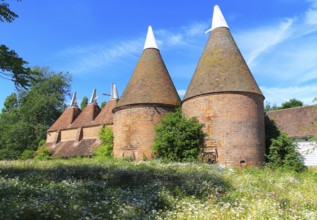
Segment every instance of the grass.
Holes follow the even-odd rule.
[[[0,161],[0,219],[317,219],[317,171],[311,170],[299,174],[280,170],[272,170],[267,168],[238,170],[233,168],[223,168],[207,164],[193,163],[173,163],[165,164],[158,161],[130,162],[119,160],[73,159],[67,160],[36,161],[32,160],[24,161]]]

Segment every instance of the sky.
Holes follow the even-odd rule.
[[[317,0],[241,0],[237,1],[223,0],[197,0],[193,1],[167,0],[155,0],[151,1],[141,0],[134,1],[122,0],[53,0],[25,0],[19,1],[7,0],[11,9],[20,16],[12,23],[0,23],[0,44],[5,44],[11,49],[16,51],[23,59],[29,62],[28,66],[50,67],[51,72],[67,72],[72,76],[71,91],[77,93],[78,103],[85,95],[90,99],[93,89],[97,89],[98,103],[110,100],[101,93],[110,93],[111,83],[115,82],[121,96],[143,51],[148,25],[152,26],[162,56],[180,97],[184,96],[210,33],[205,34],[206,30],[210,29],[213,10],[214,5],[219,5],[233,36],[251,71],[265,97],[266,102],[278,105],[292,98],[302,100],[305,105],[314,104],[313,100],[317,95]],[[15,91],[13,83],[0,78],[0,108],[2,108],[5,98]]]

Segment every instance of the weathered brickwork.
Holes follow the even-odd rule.
[[[164,107],[150,106],[145,105],[139,106],[129,107],[116,111],[114,115],[114,123],[113,127],[114,137],[114,157],[119,158],[125,157],[129,157],[136,160],[142,160],[144,156],[149,159],[153,159],[153,152],[151,147],[154,143],[155,133],[154,127],[158,124],[163,116],[168,112],[175,109],[168,107]]]
[[[74,140],[76,140],[77,130],[78,129],[71,129],[67,130],[62,130],[61,133],[61,141]]]
[[[83,139],[85,139],[98,138],[99,136],[99,132],[101,128],[102,130],[102,126],[91,126],[93,127],[89,127],[83,128]]]
[[[47,132],[47,135],[46,142],[54,142],[56,134],[58,133],[54,131],[55,132]]]
[[[240,166],[240,162],[247,165],[259,165],[263,164],[264,160],[265,145],[264,126],[263,97],[256,94],[248,93],[240,93],[217,93],[200,96],[184,101],[182,107],[184,114],[188,117],[196,117],[200,122],[204,124],[204,131],[207,135],[206,140],[206,151],[212,149],[216,151],[217,155],[217,162],[221,164]]]

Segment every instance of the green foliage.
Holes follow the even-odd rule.
[[[19,158],[20,160],[24,160],[31,159],[34,157],[35,153],[35,152],[36,151],[27,149],[25,150],[24,150]]]
[[[275,104],[271,105],[271,103],[266,101],[265,103],[264,110],[266,112],[274,110],[278,110],[280,108]]]
[[[285,109],[290,108],[303,106],[303,102],[294,98],[292,99],[289,100],[289,101],[282,103],[281,108],[281,109]]]
[[[284,168],[288,170],[293,170],[297,172],[301,172],[302,171],[306,168],[304,164],[302,155],[298,152],[296,144],[289,138],[288,138],[286,134],[282,133],[276,138],[271,140],[272,142],[270,146],[268,157],[268,165],[274,168]]]
[[[75,159],[64,160],[34,161],[0,161],[0,215],[2,219],[316,219],[317,213],[317,171],[309,170],[302,173],[296,173],[283,170],[273,170],[268,168],[239,170],[230,168],[223,168],[213,165],[202,163],[172,163],[164,164],[157,161],[141,162],[126,162],[122,160],[112,160],[102,161],[94,159]]]
[[[266,149],[266,153],[267,165],[274,168],[283,168],[289,170],[293,170],[297,172],[301,172],[307,168],[304,166],[303,157],[299,152],[296,145],[293,140],[287,137],[287,135],[281,132],[277,127],[274,121],[266,117],[265,120],[265,129]]]
[[[7,79],[13,81],[17,89],[25,88],[23,89],[29,88],[31,80],[34,80],[35,75],[30,68],[26,67],[28,63],[21,58],[19,56],[14,50],[10,50],[6,45],[0,45],[0,78]],[[10,23],[16,19],[19,16],[9,8],[9,4],[5,3],[4,4],[4,0],[1,0],[0,7],[0,22],[8,22]]]
[[[13,21],[19,16],[9,8],[9,4],[7,3],[0,3],[0,22],[7,22],[11,23]],[[4,2],[4,0],[1,0],[1,2]]]
[[[6,45],[0,45],[0,76],[1,78],[10,80],[14,82],[15,86],[19,89],[24,88],[28,88],[30,85],[31,81],[35,79],[36,75],[36,73],[32,72],[30,68],[26,67],[28,63],[21,58],[19,56],[14,50],[10,50]]]
[[[277,127],[274,121],[272,120],[267,116],[265,118],[265,132],[266,150],[266,155],[270,155],[269,154],[270,147],[272,143],[272,140],[276,139],[281,133],[279,129]]]
[[[290,108],[298,107],[303,106],[303,102],[294,98],[293,99],[289,99],[291,100],[285,102],[280,105],[282,106],[278,106],[275,104],[271,105],[270,102],[266,102],[265,105],[264,109],[266,112],[269,111],[285,109]]]
[[[5,148],[4,149],[0,149],[0,160],[14,160],[18,158],[20,154],[20,152],[13,149],[9,149]]]
[[[111,127],[104,127],[99,133],[99,138],[101,139],[102,143],[98,148],[96,148],[94,152],[98,158],[110,158],[112,157],[113,149],[113,132]]]
[[[80,107],[82,111],[87,105],[88,103],[88,97],[84,96],[81,102]]]
[[[101,104],[100,108],[103,109],[104,107],[107,103],[106,101],[103,101]]]
[[[203,125],[198,123],[196,119],[188,119],[184,117],[180,108],[175,112],[171,113],[167,113],[165,117],[161,121],[159,125],[155,128],[156,132],[155,142],[153,148],[155,151],[155,156],[164,160],[171,161],[197,161],[202,149],[204,142],[204,134],[202,130]]]
[[[32,70],[37,73],[37,78],[31,82],[31,86],[28,91],[24,90],[17,93],[13,93],[5,100],[3,109],[0,115],[0,149],[7,149],[6,152],[11,150],[18,153],[15,158],[8,156],[7,158],[17,159],[19,155],[26,149],[36,150],[41,139],[46,139],[46,131],[61,114],[65,108],[65,100],[67,95],[69,95],[70,85],[70,79],[67,74],[50,72],[49,73],[48,68],[42,68],[36,67]]]
[[[35,153],[34,159],[37,160],[47,160],[51,159],[51,154],[48,147],[46,146],[42,146],[40,147],[39,147],[37,151]]]

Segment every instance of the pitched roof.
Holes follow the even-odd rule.
[[[147,39],[145,46],[145,48],[137,64],[128,84],[123,93],[118,103],[117,107],[135,104],[161,104],[165,105],[176,106],[180,105],[180,99],[174,85],[161,56],[160,52],[154,45],[155,40],[154,35],[150,39],[150,44]],[[152,35],[153,33],[149,27],[148,35]]]
[[[113,124],[113,113],[112,111],[116,106],[118,102],[118,100],[114,99],[108,102],[101,111],[96,118],[93,123],[93,125],[109,124]]]
[[[60,142],[54,146],[50,146],[53,152],[53,156],[58,157],[65,157],[84,156],[90,156],[94,154],[93,149],[101,144],[100,140],[96,139],[84,139],[78,142],[74,140]]]
[[[213,23],[210,36],[208,40],[196,69],[186,93],[184,97],[184,100],[197,96],[205,94],[223,92],[249,92],[258,94],[263,96],[243,57],[230,32],[223,17],[218,19],[213,18]],[[222,17],[219,7],[215,7],[214,16]],[[214,22],[218,22],[215,25]]]
[[[100,109],[98,105],[94,103],[91,103],[87,105],[81,113],[76,119],[70,127],[71,128],[76,128],[89,126],[93,125],[93,122],[97,116],[100,112]]]
[[[291,138],[300,138],[309,137],[317,135],[317,126],[313,123],[317,123],[317,105],[311,105],[313,106],[308,106],[285,109],[267,112],[270,119],[275,121],[276,125]]]
[[[51,131],[55,131],[69,128],[71,125],[81,112],[81,111],[78,107],[74,106],[71,106],[67,108],[62,114],[48,130],[49,132]]]

